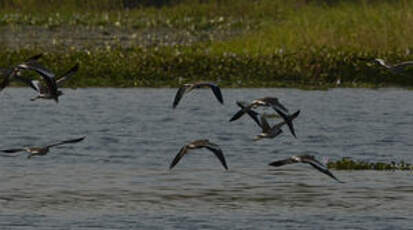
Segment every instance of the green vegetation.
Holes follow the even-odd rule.
[[[413,170],[413,165],[406,163],[402,161],[400,163],[390,162],[392,163],[375,162],[375,163],[363,161],[354,161],[348,158],[342,158],[342,159],[335,162],[330,162],[327,164],[328,168],[332,169],[341,170]]]
[[[290,0],[264,0],[248,1],[240,0],[168,1],[168,5],[161,7],[140,7],[124,10],[124,1],[118,0],[89,1],[71,0],[60,1],[48,0],[5,0],[0,3],[0,30],[2,34],[0,49],[0,67],[12,65],[35,53],[46,52],[43,63],[60,74],[76,62],[81,64],[80,71],[69,86],[161,87],[176,86],[186,81],[212,80],[225,87],[293,87],[322,89],[336,86],[337,79],[341,80],[341,86],[352,87],[413,86],[413,72],[411,68],[402,75],[393,75],[373,63],[360,60],[380,57],[392,63],[413,59],[413,1],[402,0],[388,1],[359,0],[347,1],[327,1],[335,4],[325,4],[320,1]]]

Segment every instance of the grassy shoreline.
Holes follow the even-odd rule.
[[[119,1],[104,1],[99,4],[85,1],[67,0],[62,5],[50,0],[6,0],[0,10],[0,31],[4,34],[0,38],[0,67],[6,67],[17,63],[34,54],[47,53],[42,61],[47,67],[61,74],[76,62],[80,62],[80,70],[69,83],[68,87],[176,87],[182,83],[201,80],[215,81],[223,87],[291,87],[309,89],[325,89],[337,86],[336,81],[340,79],[340,87],[413,87],[413,72],[410,68],[405,75],[393,75],[374,64],[359,60],[380,57],[391,63],[413,59],[413,18],[413,1],[337,1],[331,5],[322,4],[318,1],[300,1],[273,0],[243,1],[211,0],[204,3],[189,1],[159,8],[145,7],[128,10],[122,9]],[[45,8],[38,6],[38,2],[48,3]]]
[[[361,58],[372,57],[367,54],[361,56],[357,53],[344,53],[339,50],[334,51],[322,49],[315,53],[313,52],[287,55],[280,54],[266,55],[239,55],[232,53],[226,53],[221,55],[211,54],[202,48],[188,50],[188,46],[174,49],[121,49],[81,51],[75,50],[63,52],[47,52],[41,60],[43,64],[58,74],[64,72],[76,63],[80,63],[80,70],[65,87],[176,87],[184,83],[205,80],[217,82],[221,87],[289,87],[307,89],[326,89],[334,87],[365,87],[370,88],[394,86],[399,87],[409,87],[413,85],[413,76],[393,75],[371,63],[359,60]],[[17,50],[8,51],[3,49],[0,53],[0,66],[9,66],[17,63],[32,55],[42,52],[42,50]],[[333,52],[337,52],[335,60],[329,58]],[[341,85],[336,85],[337,79],[341,79]],[[393,59],[400,59],[396,54]]]

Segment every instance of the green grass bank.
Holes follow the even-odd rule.
[[[31,55],[41,52],[47,53],[42,61],[47,67],[61,74],[77,61],[81,64],[79,72],[68,86],[76,87],[174,87],[185,82],[204,80],[217,81],[222,87],[293,87],[313,89],[335,87],[339,78],[343,87],[381,87],[390,86],[413,87],[413,73],[411,68],[401,75],[394,75],[371,63],[361,59],[380,57],[391,63],[413,59],[413,2],[405,0],[386,1],[372,0],[337,1],[269,0],[246,1],[242,0],[180,1],[171,1],[157,7],[142,6],[126,9],[122,1],[102,1],[96,5],[94,1],[6,0],[0,4],[0,68],[15,64]]]

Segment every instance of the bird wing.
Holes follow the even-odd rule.
[[[242,109],[237,112],[237,113],[233,115],[233,117],[229,120],[230,122],[238,119],[246,113],[257,123],[260,128],[261,126],[261,124],[258,118],[258,113],[252,110],[250,106],[245,106],[242,101],[241,103],[238,100],[237,105]]]
[[[38,92],[41,93],[45,90],[41,85],[39,81],[35,80],[31,80],[29,85]]]
[[[224,104],[224,102],[222,94],[220,89],[216,84],[212,83],[202,83],[205,84],[207,86],[209,86],[212,90],[214,94],[218,101],[222,104]]]
[[[335,177],[328,169],[327,167],[317,160],[315,159],[309,159],[303,158],[302,161],[303,163],[307,163],[314,167],[315,168],[319,171],[329,176],[339,182],[342,183],[342,182]]]
[[[274,129],[279,129],[284,125],[287,123],[284,121],[281,122],[276,124],[271,128]],[[299,110],[290,116],[288,117],[292,120],[293,120],[299,115],[300,111]]]
[[[79,68],[79,64],[78,63],[69,70],[65,73],[61,75],[61,76],[56,82],[57,86],[60,87],[61,87],[64,82],[69,79],[70,79],[71,76],[77,72]]]
[[[9,153],[14,153],[24,151],[26,150],[23,148],[17,148],[15,149],[10,149],[0,150],[0,152]]]
[[[31,70],[36,72],[42,76],[42,77],[45,81],[49,92],[53,99],[58,103],[58,99],[57,86],[54,73],[44,67],[38,63],[36,62],[32,62],[30,63],[24,63],[17,66],[18,68],[27,70]]]
[[[241,109],[236,113],[235,113],[229,121],[232,122],[230,121],[234,121],[238,119],[243,116],[246,112],[246,108],[243,104],[242,102],[237,101],[236,103]]]
[[[172,169],[181,159],[188,151],[188,148],[186,144],[184,147],[182,147],[171,163],[169,169]]]
[[[406,70],[411,67],[413,67],[413,61],[404,61],[406,62],[402,62],[397,64],[392,67],[397,73],[400,73]]]
[[[2,90],[9,85],[10,81],[9,76],[5,76],[4,78],[0,83],[0,91]]]
[[[390,67],[391,69],[391,66],[387,64],[384,60],[379,58],[375,58],[374,61],[378,64],[384,67],[389,69]]]
[[[49,70],[39,63],[34,61],[28,61],[30,62],[25,62],[16,66],[18,69],[27,70],[31,70],[36,72],[43,76],[47,77],[48,78],[55,78],[55,76],[53,72]]]
[[[294,161],[290,158],[282,160],[280,160],[271,162],[269,165],[271,166],[278,167],[288,164],[298,163],[295,161]]]
[[[271,128],[264,116],[261,115],[261,123],[262,131],[265,132],[269,132],[267,131],[271,130]]]
[[[38,54],[31,57],[25,60],[24,62],[27,63],[35,62],[36,61],[43,56],[42,52],[41,54]]]
[[[47,147],[51,147],[58,146],[63,144],[74,143],[79,142],[85,139],[87,137],[85,136],[82,137],[74,139],[71,139],[62,141],[45,146]]]
[[[291,116],[289,116],[280,110],[278,108],[274,107],[275,111],[279,114],[286,123],[288,126],[293,136],[296,138],[296,136],[294,128],[292,121],[293,121],[293,117],[296,118],[300,112],[300,110],[299,110]]]
[[[24,77],[23,77],[16,75],[14,78],[19,81],[24,83],[30,87],[34,90],[38,92],[40,92],[41,87],[39,81],[35,80],[31,80]]]
[[[211,145],[205,146],[208,150],[212,151],[215,155],[220,161],[225,169],[228,170],[228,167],[224,156],[222,151],[218,146],[214,144],[215,145]]]
[[[276,103],[272,104],[271,108],[272,106],[274,109],[277,108],[281,110],[286,113],[290,112],[289,111],[286,107],[279,102],[277,101]]]
[[[184,94],[185,94],[188,87],[187,86],[183,86],[179,88],[175,96],[173,103],[173,108],[177,108],[176,107],[180,101]]]

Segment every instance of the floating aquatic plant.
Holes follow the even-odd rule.
[[[394,162],[387,163],[383,162],[376,162],[360,161],[356,161],[349,158],[341,158],[343,159],[333,162],[328,162],[327,164],[328,168],[332,169],[341,170],[413,170],[413,165],[406,163],[402,161],[398,163]]]

